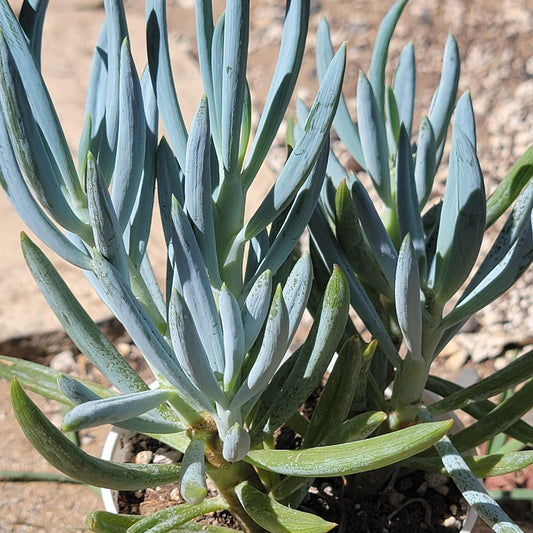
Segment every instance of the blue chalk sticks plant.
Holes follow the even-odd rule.
[[[245,221],[246,196],[266,159],[290,103],[301,64],[308,29],[310,1],[288,0],[279,55],[257,129],[252,133],[252,104],[246,77],[249,34],[249,0],[230,0],[215,24],[210,0],[196,0],[197,49],[204,91],[189,131],[184,124],[171,70],[164,0],[146,0],[146,37],[148,64],[140,77],[130,52],[128,27],[122,0],[104,0],[106,16],[94,53],[78,162],[74,163],[40,71],[41,36],[47,0],[25,0],[18,20],[5,0],[0,1],[0,181],[10,201],[37,238],[65,260],[80,268],[141,352],[159,387],[151,390],[91,320],[42,251],[26,234],[21,237],[24,255],[36,282],[72,340],[112,385],[108,388],[9,357],[0,358],[0,375],[12,380],[12,404],[19,423],[34,447],[57,469],[87,484],[119,490],[136,490],[177,481],[186,503],[144,517],[95,511],[86,520],[91,530],[135,533],[200,530],[192,519],[220,509],[230,512],[245,532],[322,532],[336,525],[297,508],[316,477],[351,476],[398,463],[446,470],[451,474],[459,463],[470,475],[460,488],[481,495],[470,478],[515,470],[533,461],[530,451],[496,455],[484,462],[475,457],[466,464],[446,436],[452,421],[432,421],[432,414],[466,406],[482,420],[456,437],[455,447],[463,451],[504,430],[521,442],[531,443],[531,427],[519,421],[531,382],[493,411],[487,397],[524,379],[529,353],[474,391],[462,391],[445,382],[427,378],[430,362],[464,319],[506,289],[531,261],[531,185],[516,187],[525,172],[513,171],[487,208],[476,158],[473,116],[468,97],[460,99],[456,112],[448,190],[442,205],[421,216],[441,154],[454,105],[458,67],[454,42],[450,37],[441,84],[428,119],[422,125],[414,169],[409,123],[413,61],[408,48],[397,71],[399,92],[383,89],[387,43],[405,2],[396,2],[378,37],[371,83],[361,76],[358,130],[347,116],[341,95],[345,63],[344,44],[335,54],[321,27],[320,86],[309,112],[294,133],[283,169],[255,212]],[[69,432],[106,423],[152,436],[184,453],[181,463],[169,465],[119,464],[89,456],[47,420],[23,389],[29,389],[69,406],[62,429]],[[370,175],[384,202],[383,224],[354,176],[342,181],[328,141],[331,126],[350,131],[345,142]],[[442,309],[471,271],[485,226],[515,199],[515,189],[525,189],[496,245],[453,311],[442,318]],[[146,251],[155,203],[161,215],[168,259],[164,287],[159,287]],[[300,450],[274,450],[274,432],[286,423],[304,437]],[[338,357],[310,421],[298,409],[320,383],[336,352]],[[287,351],[308,305],[315,317],[311,331],[302,346],[291,354]],[[350,302],[377,340],[365,344],[347,321]],[[427,410],[418,409],[419,394],[426,385],[447,397]],[[309,223],[315,248],[298,256],[294,248]],[[497,527],[506,520],[496,503],[476,500],[480,512],[494,504]],[[346,246],[365,259],[360,270],[352,268]],[[378,397],[396,372],[390,403]],[[446,457],[414,457],[433,446]],[[219,495],[207,497],[206,475],[214,482]],[[402,337],[409,350],[404,358],[397,354]],[[368,280],[363,269],[372,268],[377,274]],[[204,531],[222,531],[226,528],[201,526]]]

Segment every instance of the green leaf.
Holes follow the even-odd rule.
[[[480,479],[490,477],[503,475],[521,470],[526,468],[533,463],[533,451],[529,450],[503,454],[497,453],[479,456],[468,456],[464,458],[466,463],[476,477]],[[438,472],[448,476],[449,474],[439,457],[414,457],[406,460],[403,464],[409,468],[419,469],[431,472]]]
[[[411,138],[414,108],[416,76],[416,70],[414,48],[413,43],[409,42],[402,51],[395,71],[392,88],[398,110],[399,121],[405,126],[409,139]]]
[[[45,298],[69,336],[80,350],[122,393],[146,390],[147,386],[103,334],[74,296],[51,263],[36,245],[23,233],[21,243],[24,256],[32,274]]]
[[[180,492],[184,499],[189,503],[193,505],[198,505],[207,497],[206,476],[206,472],[204,454],[205,443],[203,439],[193,436],[184,454],[181,465]]]
[[[325,290],[319,318],[316,318],[311,331],[300,353],[290,374],[283,384],[276,401],[270,410],[264,423],[260,423],[261,429],[265,428],[267,434],[272,432],[297,410],[318,384],[337,348],[345,328],[349,304],[349,292],[346,278],[339,268],[335,267]]]
[[[423,357],[422,350],[422,336],[423,332],[422,311],[422,304],[420,294],[420,278],[418,264],[416,254],[409,234],[407,234],[404,239],[399,253],[395,289],[395,302],[398,324],[400,328],[407,348],[411,356],[415,358],[419,358]],[[428,353],[428,358],[432,355]]]
[[[245,187],[249,186],[256,175],[272,143],[284,116],[292,95],[300,69],[304,51],[308,28],[309,16],[309,1],[293,0],[286,3],[286,11],[280,48],[276,65],[268,93],[255,135],[254,141],[243,174],[243,183]]]
[[[258,524],[270,533],[325,533],[333,528],[337,525],[324,520],[317,516],[292,509],[281,504],[254,488],[246,482],[237,486],[235,491],[241,503],[246,511],[253,519]]]
[[[385,82],[385,71],[390,41],[397,23],[408,0],[397,0],[382,21],[379,28],[373,50],[370,69],[371,77],[371,83],[373,91],[376,96],[376,100],[381,115],[384,120]]]
[[[335,221],[336,235],[344,254],[357,275],[363,281],[371,286],[379,293],[392,300],[393,292],[387,281],[366,240],[359,219],[356,207],[345,180],[342,180],[337,189],[335,199]]]
[[[185,168],[186,162],[187,131],[183,119],[175,88],[172,72],[168,43],[168,28],[166,18],[166,2],[162,0],[148,0],[146,6],[148,61],[151,75],[154,82],[158,105],[163,123],[171,145],[181,168]]]
[[[355,387],[362,364],[362,353],[361,340],[355,336],[348,339],[342,347],[315,409],[303,440],[302,447],[308,448],[322,443],[325,437],[337,426],[342,425],[349,413],[355,392]]]
[[[530,146],[526,151],[513,165],[507,174],[490,196],[487,201],[487,211],[486,228],[490,227],[507,209],[519,194],[520,192],[531,179],[533,175],[533,146]]]
[[[257,235],[285,209],[312,170],[328,137],[341,90],[345,64],[346,48],[343,44],[331,63],[321,84],[301,135],[298,140],[275,184],[246,226],[243,237],[245,241]]]
[[[403,239],[409,233],[417,260],[422,259],[419,263],[425,273],[424,265],[426,252],[425,247],[425,238],[416,187],[410,141],[406,130],[402,123],[399,133],[396,161],[396,209],[401,238]]]
[[[447,394],[445,398],[428,406],[428,409],[432,415],[436,415],[453,411],[497,395],[524,382],[524,381],[533,377],[533,350],[530,351],[512,361],[502,369],[494,373],[480,381],[466,388],[462,388],[451,394]]]
[[[368,471],[392,464],[418,453],[430,447],[442,437],[451,427],[453,421],[446,421],[426,424],[420,424],[396,431],[392,433],[356,442],[298,450],[253,450],[248,453],[246,461],[264,469],[286,475],[292,475],[304,477],[331,477],[347,475]]]
[[[327,445],[341,444],[349,442],[360,441],[364,439],[375,431],[387,418],[387,414],[382,411],[368,411],[355,416],[344,421],[341,425],[334,429],[327,435],[322,444]]]
[[[222,163],[230,179],[235,179],[238,175],[238,161],[240,141],[241,126],[246,87],[246,70],[248,50],[249,16],[249,0],[231,0],[226,3],[224,34],[224,53],[222,77],[222,98],[221,121],[222,145]]]
[[[357,110],[360,138],[367,171],[376,190],[386,206],[392,206],[392,196],[389,166],[389,153],[385,128],[383,120],[383,114],[380,110],[374,94],[373,87],[362,71],[360,71],[357,92]]]
[[[112,178],[112,188],[111,197],[122,233],[126,229],[136,201],[141,181],[141,175],[144,164],[146,144],[146,122],[141,87],[127,38],[122,44],[120,53],[118,126],[115,163]]]
[[[37,66],[40,70],[41,62],[41,46],[43,25],[48,4],[48,0],[24,0],[19,15],[19,21],[21,26],[28,38],[30,47]]]
[[[433,97],[429,112],[429,119],[435,133],[435,140],[437,148],[443,145],[446,136],[449,123],[454,109],[460,70],[460,59],[457,44],[453,36],[449,35],[445,45],[441,78],[437,89]]]
[[[485,196],[483,178],[475,150],[466,135],[456,126],[453,133],[449,172],[443,203],[440,223],[438,232],[436,256],[430,272],[429,286],[437,292],[437,300],[442,306],[457,291],[466,279],[475,263],[482,241],[485,225]]]
[[[515,392],[511,397],[507,398],[491,411],[475,423],[456,434],[452,439],[452,441],[457,449],[461,451],[468,450],[488,440],[498,434],[505,432],[508,427],[517,421],[533,407],[533,379],[531,379]]]
[[[143,518],[128,528],[128,533],[163,533],[172,531],[177,526],[183,525],[193,518],[216,511],[228,509],[228,504],[219,495],[217,497],[206,499],[201,503],[197,505],[183,504],[164,509]]]
[[[11,386],[11,397],[15,415],[28,440],[47,461],[59,470],[71,477],[91,485],[118,490],[136,490],[176,481],[179,476],[179,465],[136,465],[129,463],[114,463],[95,458],[85,453],[58,430],[44,415],[25,393],[15,378]]]
[[[146,413],[150,410],[155,408],[167,401],[177,394],[175,391],[167,389],[157,389],[110,397],[89,401],[80,404],[75,407],[64,416],[62,426],[64,431],[75,431],[86,428],[109,423],[110,424],[123,421]]]
[[[341,94],[338,105],[338,109],[333,122],[334,127],[346,148],[352,156],[362,168],[365,168],[364,159],[358,130],[356,125],[352,120],[346,104],[345,97]],[[334,56],[328,24],[326,20],[322,18],[319,24],[317,32],[316,55],[316,61],[318,78],[321,82],[329,64]]]
[[[143,518],[139,515],[130,515],[118,514],[102,511],[92,511],[86,518],[85,522],[87,528],[96,533],[126,533],[128,528]]]

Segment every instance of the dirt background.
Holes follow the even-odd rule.
[[[391,56],[396,59],[404,45],[412,39],[417,53],[417,105],[414,129],[428,107],[438,82],[443,48],[448,32],[452,32],[457,39],[462,60],[460,91],[471,90],[477,118],[479,158],[487,180],[487,190],[492,190],[511,165],[533,141],[533,57],[532,53],[533,7],[531,0],[448,0],[410,0],[391,43]],[[0,193],[0,249],[4,250],[0,264],[0,353],[46,362],[67,349],[66,361],[83,374],[85,360],[71,348],[25,267],[17,238],[24,226]],[[52,0],[45,24],[43,54],[43,73],[74,155],[83,120],[84,101],[93,47],[104,16],[102,4],[96,0]],[[503,301],[480,314],[469,332],[462,333],[443,356],[441,370],[464,384],[504,364],[511,354],[510,348],[533,344],[531,271]],[[102,507],[98,495],[85,487],[44,483],[0,482],[0,532],[83,531],[84,516],[91,510]],[[328,18],[335,47],[346,40],[348,44],[348,62],[344,91],[350,109],[354,112],[356,79],[359,68],[368,72],[371,49],[380,22],[392,2],[326,0],[313,3],[307,53],[296,93],[310,105],[317,86],[314,64],[315,31],[321,16]],[[168,0],[168,15],[174,72],[185,121],[189,124],[203,90],[195,63],[194,0]],[[279,45],[285,3],[252,0],[249,75],[255,113],[262,108]],[[0,470],[52,471],[25,440],[12,416],[7,383],[0,382]],[[96,321],[108,321],[110,313],[101,305],[82,276],[57,259],[55,264]],[[144,65],[144,2],[131,0],[126,5],[134,56],[138,67]],[[100,454],[105,428],[84,433],[82,443],[89,453]],[[275,172],[278,158],[274,153],[272,168],[265,170],[254,194],[260,199]],[[150,251],[156,265],[161,265],[164,252],[159,234],[154,235]],[[40,404],[52,418],[59,419],[61,413],[47,401]],[[124,342],[120,330],[107,324],[107,330],[113,341]],[[340,154],[347,164],[350,158]],[[21,2],[13,1],[16,10]]]

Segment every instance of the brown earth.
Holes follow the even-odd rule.
[[[395,59],[406,42],[413,40],[417,54],[417,120],[427,110],[439,77],[443,46],[449,31],[457,38],[462,59],[461,92],[470,89],[477,117],[479,158],[491,191],[515,160],[533,141],[533,59],[530,40],[533,28],[533,7],[529,0],[450,0],[444,3],[433,0],[410,0],[391,44],[391,54]],[[74,154],[83,120],[84,99],[92,50],[104,15],[101,3],[96,0],[52,0],[45,25],[43,72]],[[32,359],[46,360],[69,346],[52,315],[26,269],[19,250],[18,235],[24,226],[8,204],[4,195],[0,193],[0,249],[5,250],[0,265],[0,353]],[[504,364],[509,356],[509,347],[533,344],[531,271],[501,303],[480,314],[472,332],[462,334],[444,355],[441,371],[460,380],[470,380]],[[0,482],[1,533],[83,531],[83,518],[92,509],[101,507],[98,496],[88,488],[64,484]],[[309,105],[317,87],[313,58],[316,27],[322,14],[329,20],[334,46],[348,40],[348,65],[345,84],[345,94],[350,110],[354,110],[357,73],[360,68],[368,72],[371,48],[379,23],[391,2],[325,0],[312,3],[312,16],[307,53],[297,92]],[[195,61],[194,18],[194,0],[176,0],[167,2],[174,70],[185,119],[188,125],[202,92]],[[249,77],[256,111],[262,107],[279,42],[285,3],[254,0],[252,4],[252,30],[249,61]],[[0,381],[0,469],[53,471],[30,447],[14,420],[9,401],[8,384]],[[57,259],[61,272],[94,318],[100,321],[109,318],[108,313],[92,294],[84,278]],[[141,1],[131,0],[127,3],[128,19],[137,66],[144,64],[144,5]],[[98,455],[106,428],[85,433],[82,443],[89,452]],[[269,177],[279,164],[280,150],[273,153],[272,169],[266,172],[255,193],[258,198],[268,187]],[[164,253],[155,234],[151,251],[155,264],[160,264]],[[42,408],[54,419],[60,415],[56,407],[43,401]],[[81,372],[85,368],[82,356],[75,361]],[[491,359],[474,367],[472,360],[479,361]],[[113,340],[119,339],[119,334],[109,331]]]

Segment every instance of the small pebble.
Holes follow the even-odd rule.
[[[154,454],[152,462],[155,464],[166,464],[177,463],[181,458],[182,454],[175,450],[170,450],[163,448],[159,448]]]
[[[181,501],[182,499],[181,494],[178,488],[176,487],[170,491],[169,496],[170,500],[175,501]]]
[[[116,346],[117,351],[124,357],[128,356],[131,352],[131,346],[129,343],[123,342],[119,342]]]
[[[462,522],[453,516],[449,516],[444,520],[442,525],[445,527],[450,528],[454,528],[458,530],[460,530],[462,526]]]
[[[74,354],[72,350],[67,350],[60,352],[56,355],[50,360],[50,367],[55,370],[67,374],[76,374],[78,369],[77,363]]]
[[[136,454],[135,459],[135,464],[149,464],[151,461],[153,456],[153,452],[149,450],[144,450]]]

